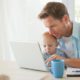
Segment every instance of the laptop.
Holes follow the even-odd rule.
[[[41,51],[41,49],[39,43],[35,42],[37,43],[29,42],[11,42],[10,44],[14,54],[14,56],[18,65],[22,68],[27,68],[37,70],[43,71],[47,71],[44,61]]]

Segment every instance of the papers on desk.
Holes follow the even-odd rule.
[[[66,73],[67,76],[72,77],[80,77],[80,68],[76,68],[68,67]]]

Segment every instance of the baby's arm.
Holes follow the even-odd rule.
[[[51,60],[60,59],[67,59],[56,54],[53,54],[52,56],[48,58],[45,62],[46,63],[50,62]]]

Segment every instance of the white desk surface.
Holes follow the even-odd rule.
[[[10,80],[48,80],[49,77],[51,76],[49,73],[49,72],[34,71],[34,70],[29,70],[29,69],[21,69],[21,68],[19,68],[19,66],[16,64],[16,62],[10,62],[10,61],[0,61],[0,74],[5,74],[5,75],[8,75],[10,77]],[[58,80],[80,80],[80,77],[67,77],[65,76],[64,78],[61,79],[58,79]],[[53,78],[51,80],[57,80],[57,79],[54,79]],[[46,77],[47,79],[44,78]],[[47,76],[47,75],[49,75]],[[49,76],[49,77],[48,76]],[[48,77],[48,78],[47,77]],[[49,80],[50,80],[50,79]]]
[[[4,61],[0,61],[0,74],[4,74],[9,76],[10,78],[10,80],[39,80],[47,74],[49,72],[43,72],[31,70],[27,69],[23,69],[19,68],[19,66],[15,63],[17,62]]]

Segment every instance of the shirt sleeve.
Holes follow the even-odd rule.
[[[42,53],[42,54],[44,61],[47,59],[46,53]]]
[[[56,54],[63,57],[68,58],[69,58],[65,53],[64,51],[63,53],[63,51],[59,49],[59,50],[56,51]]]

